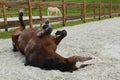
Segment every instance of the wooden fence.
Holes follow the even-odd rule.
[[[55,17],[49,18],[50,22],[62,21],[62,25],[65,26],[66,21],[69,20],[80,19],[84,21],[82,22],[86,22],[87,17],[94,17],[92,18],[98,17],[99,21],[100,20],[102,16],[106,16],[107,14],[110,18],[115,14],[116,14],[120,16],[120,4],[111,4],[113,3],[108,4],[104,4],[100,2],[101,3],[95,4],[86,4],[85,0],[84,1],[83,3],[68,3],[64,2],[64,0],[61,1],[63,2],[30,2],[30,0],[27,1],[29,2],[1,2],[0,0],[0,10],[2,13],[2,14],[0,13],[0,16],[2,16],[4,20],[0,22],[0,29],[1,29],[5,28],[6,32],[8,28],[18,26],[20,25],[18,20],[16,21],[7,21],[7,15],[15,15],[15,14],[7,14],[6,11],[7,7],[11,6],[11,8],[16,8],[18,9],[23,8],[27,8],[29,12],[29,20],[24,20],[25,24],[26,25],[30,25],[30,28],[34,27],[31,25],[36,24],[42,24],[45,20],[47,18],[43,18],[43,16],[42,11],[44,7],[53,6],[55,6],[61,8],[62,12],[62,17]],[[68,8],[73,8],[71,7],[78,8],[79,8],[80,12],[79,15],[69,16],[68,17],[67,12]],[[39,17],[41,18],[37,19],[32,19],[32,8],[34,7],[38,7],[39,9]],[[91,8],[93,11],[93,13],[88,14],[87,11],[88,8]],[[116,8],[116,11],[113,11],[113,8]],[[109,11],[106,11],[106,7],[107,9]],[[19,14],[16,14],[16,16],[17,15]]]

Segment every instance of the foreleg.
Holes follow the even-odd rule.
[[[57,46],[63,38],[67,36],[67,34],[66,30],[61,30],[63,31],[57,31],[55,34],[54,41]]]
[[[85,57],[77,56],[73,56],[69,58],[74,58],[76,60],[82,62],[87,61],[92,59],[92,57]]]

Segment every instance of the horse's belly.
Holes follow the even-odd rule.
[[[36,30],[29,29],[25,31],[19,36],[18,40],[19,50],[24,53],[24,50],[29,41],[33,35],[35,31]]]

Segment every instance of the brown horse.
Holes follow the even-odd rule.
[[[43,27],[45,28],[41,29],[27,29],[23,31],[22,32],[23,28],[18,28],[14,30],[16,31],[14,31],[12,36],[13,46],[14,49],[12,50],[16,51],[18,50],[22,52],[25,56],[26,61],[25,62],[26,67],[27,65],[32,66],[38,67],[44,69],[50,70],[53,69],[57,69],[64,72],[65,71],[71,72],[78,69],[79,68],[86,66],[87,65],[81,65],[80,67],[76,67],[76,62],[79,61],[86,61],[91,59],[91,57],[78,57],[72,56],[74,57],[65,58],[60,55],[57,53],[56,52],[57,46],[61,41],[67,34],[66,30],[58,31],[54,34],[56,35],[54,36],[51,35],[52,29],[53,28],[50,28],[48,24],[49,22],[48,23],[46,21],[46,23]]]

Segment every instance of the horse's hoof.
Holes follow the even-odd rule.
[[[47,20],[46,19],[45,24],[49,24],[49,20]]]
[[[12,49],[14,52],[19,51],[17,49],[14,48]]]
[[[66,30],[62,30],[61,36],[63,37],[67,36],[67,31]]]
[[[55,34],[56,36],[61,34],[61,31],[57,31]]]
[[[63,37],[67,36],[67,31],[65,30],[61,30],[63,31],[57,31],[55,34],[56,36],[59,35]]]
[[[50,26],[47,24],[45,24],[41,27],[44,29],[48,28]]]
[[[30,64],[26,63],[25,62],[24,66],[28,66]]]
[[[13,45],[13,49],[11,49],[15,52],[19,50],[14,46],[16,45]]]
[[[46,28],[50,27],[49,22],[50,21],[46,20],[44,25],[41,27],[44,29],[48,29]]]
[[[45,33],[46,35],[50,35],[53,29],[51,28],[46,28]]]

